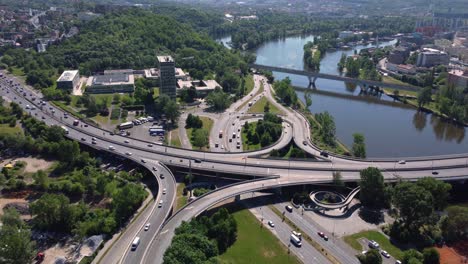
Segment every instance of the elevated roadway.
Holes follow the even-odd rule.
[[[409,179],[430,176],[450,180],[468,179],[468,154],[438,156],[418,158],[408,158],[405,164],[398,164],[396,159],[379,159],[357,160],[346,157],[330,156],[329,160],[312,162],[288,160],[261,159],[255,157],[269,152],[272,148],[249,152],[231,153],[215,153],[196,151],[156,145],[142,140],[112,135],[108,131],[89,125],[83,125],[73,126],[73,116],[66,118],[64,111],[48,103],[39,107],[39,101],[42,95],[25,87],[18,85],[9,85],[3,81],[0,93],[2,97],[20,104],[26,112],[50,125],[66,126],[69,131],[68,137],[103,151],[111,152],[128,157],[141,164],[153,164],[157,162],[173,166],[188,167],[192,160],[201,160],[196,163],[192,162],[192,166],[208,171],[219,171],[233,174],[252,175],[260,175],[268,179],[233,186],[212,193],[191,203],[167,222],[163,231],[159,233],[162,237],[153,237],[159,231],[157,223],[162,223],[172,208],[173,198],[162,209],[150,211],[148,219],[155,223],[152,228],[152,233],[144,234],[144,242],[136,252],[129,252],[121,247],[113,247],[100,263],[114,263],[116,258],[127,263],[145,263],[145,259],[151,263],[157,256],[153,258],[154,252],[159,252],[159,259],[167,246],[174,230],[182,220],[187,220],[199,214],[216,203],[243,193],[282,186],[331,181],[333,171],[341,170],[344,180],[359,180],[359,171],[370,166],[378,167],[383,170],[386,180]],[[310,141],[308,124],[303,116],[291,110],[284,108],[288,111],[283,119],[290,124],[292,139],[309,152],[319,156],[319,149],[315,148]],[[175,182],[169,179],[165,182],[158,182],[159,186],[168,188],[168,195],[175,195]],[[119,241],[125,244],[141,231],[141,226],[133,233],[125,234]],[[37,110],[26,109],[26,105],[35,106]],[[96,138],[97,144],[91,144],[91,138]],[[151,243],[154,248],[144,247]],[[125,256],[121,258],[115,256],[121,256],[125,251]]]

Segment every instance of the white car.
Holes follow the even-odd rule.
[[[108,146],[110,147],[107,149],[111,150],[115,150],[116,149],[112,146]]]
[[[148,231],[150,227],[150,223],[147,223],[144,228],[144,231]]]
[[[269,222],[268,220],[268,224],[270,227],[274,227],[275,226],[273,222],[270,220]]]
[[[160,200],[160,201],[158,205],[159,208],[162,207],[163,201],[164,200]]]
[[[165,195],[166,193],[166,189],[165,187],[162,191],[162,194]]]
[[[125,140],[124,142],[128,144],[129,142],[129,140]]]
[[[390,255],[387,251],[383,250],[382,249],[381,253],[384,257],[389,258],[390,258]]]
[[[130,152],[126,152],[124,153],[128,156],[132,156],[132,153]]]
[[[402,164],[400,165],[406,164],[406,161],[405,160],[402,160],[398,161],[398,164]]]

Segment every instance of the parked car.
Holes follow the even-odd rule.
[[[286,206],[285,207],[285,208],[288,212],[292,212],[293,210],[292,206],[288,205]]]
[[[269,222],[268,220],[268,224],[270,227],[274,227],[275,226],[273,222],[270,220]]]
[[[382,256],[387,257],[385,258],[390,258],[391,257],[389,253],[387,251],[383,250],[381,252]]]

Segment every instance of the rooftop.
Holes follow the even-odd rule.
[[[161,62],[174,62],[173,58],[170,56],[166,55],[164,56],[157,56],[158,61]]]
[[[134,77],[133,75],[125,74],[112,74],[110,75],[101,75],[93,76],[88,79],[87,86],[98,85],[110,85],[129,84],[133,84],[134,82]]]
[[[468,71],[458,70],[460,69],[455,69],[450,71],[449,70],[449,74],[455,75],[460,77],[464,76],[462,77],[468,77]]]
[[[72,81],[78,73],[78,70],[68,70],[63,72],[57,81],[59,82],[68,81]]]

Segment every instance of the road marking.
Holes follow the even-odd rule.
[[[189,206],[191,207],[187,207],[183,210],[189,210],[193,208],[193,206]]]
[[[160,231],[160,235],[167,233],[169,230],[167,229],[161,232]]]

